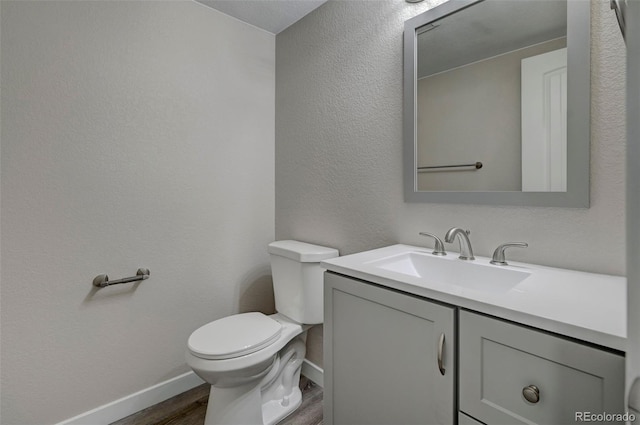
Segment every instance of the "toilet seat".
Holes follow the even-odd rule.
[[[274,343],[279,337],[282,331],[282,324],[275,320],[259,312],[253,312],[229,316],[209,323],[201,327],[192,333],[188,341],[188,349],[195,356],[203,359],[214,360],[219,360],[235,358],[258,351]]]

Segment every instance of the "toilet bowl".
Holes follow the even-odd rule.
[[[309,327],[322,321],[322,269],[319,265],[321,260],[338,256],[338,250],[296,241],[277,241],[269,245],[273,276],[274,292],[278,313],[268,316],[258,312],[244,313],[226,317],[209,323],[194,331],[189,338],[186,360],[195,373],[211,385],[211,389],[204,425],[230,424],[255,425],[274,425],[293,412],[301,403],[301,393],[298,386],[300,371],[306,352],[306,332]]]

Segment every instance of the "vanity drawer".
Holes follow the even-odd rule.
[[[561,424],[576,423],[580,414],[624,413],[624,357],[616,354],[508,322],[461,310],[459,324],[460,410],[481,421],[490,424]]]

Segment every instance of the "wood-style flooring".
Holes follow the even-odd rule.
[[[113,423],[110,425],[202,425],[204,421],[210,389],[209,384],[204,384],[193,389]],[[316,385],[304,377],[301,377],[300,387],[302,391],[302,405],[292,414],[283,420],[279,425],[323,425],[322,410],[322,403],[323,395],[322,388]]]

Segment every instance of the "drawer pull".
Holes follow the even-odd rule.
[[[445,374],[445,369],[443,365],[443,355],[445,340],[445,334],[441,333],[439,340],[437,361],[439,370],[442,376],[446,375]]]
[[[534,404],[538,402],[540,398],[539,395],[539,389],[534,385],[530,385],[528,386],[523,388],[522,393],[525,399],[529,402]]]

